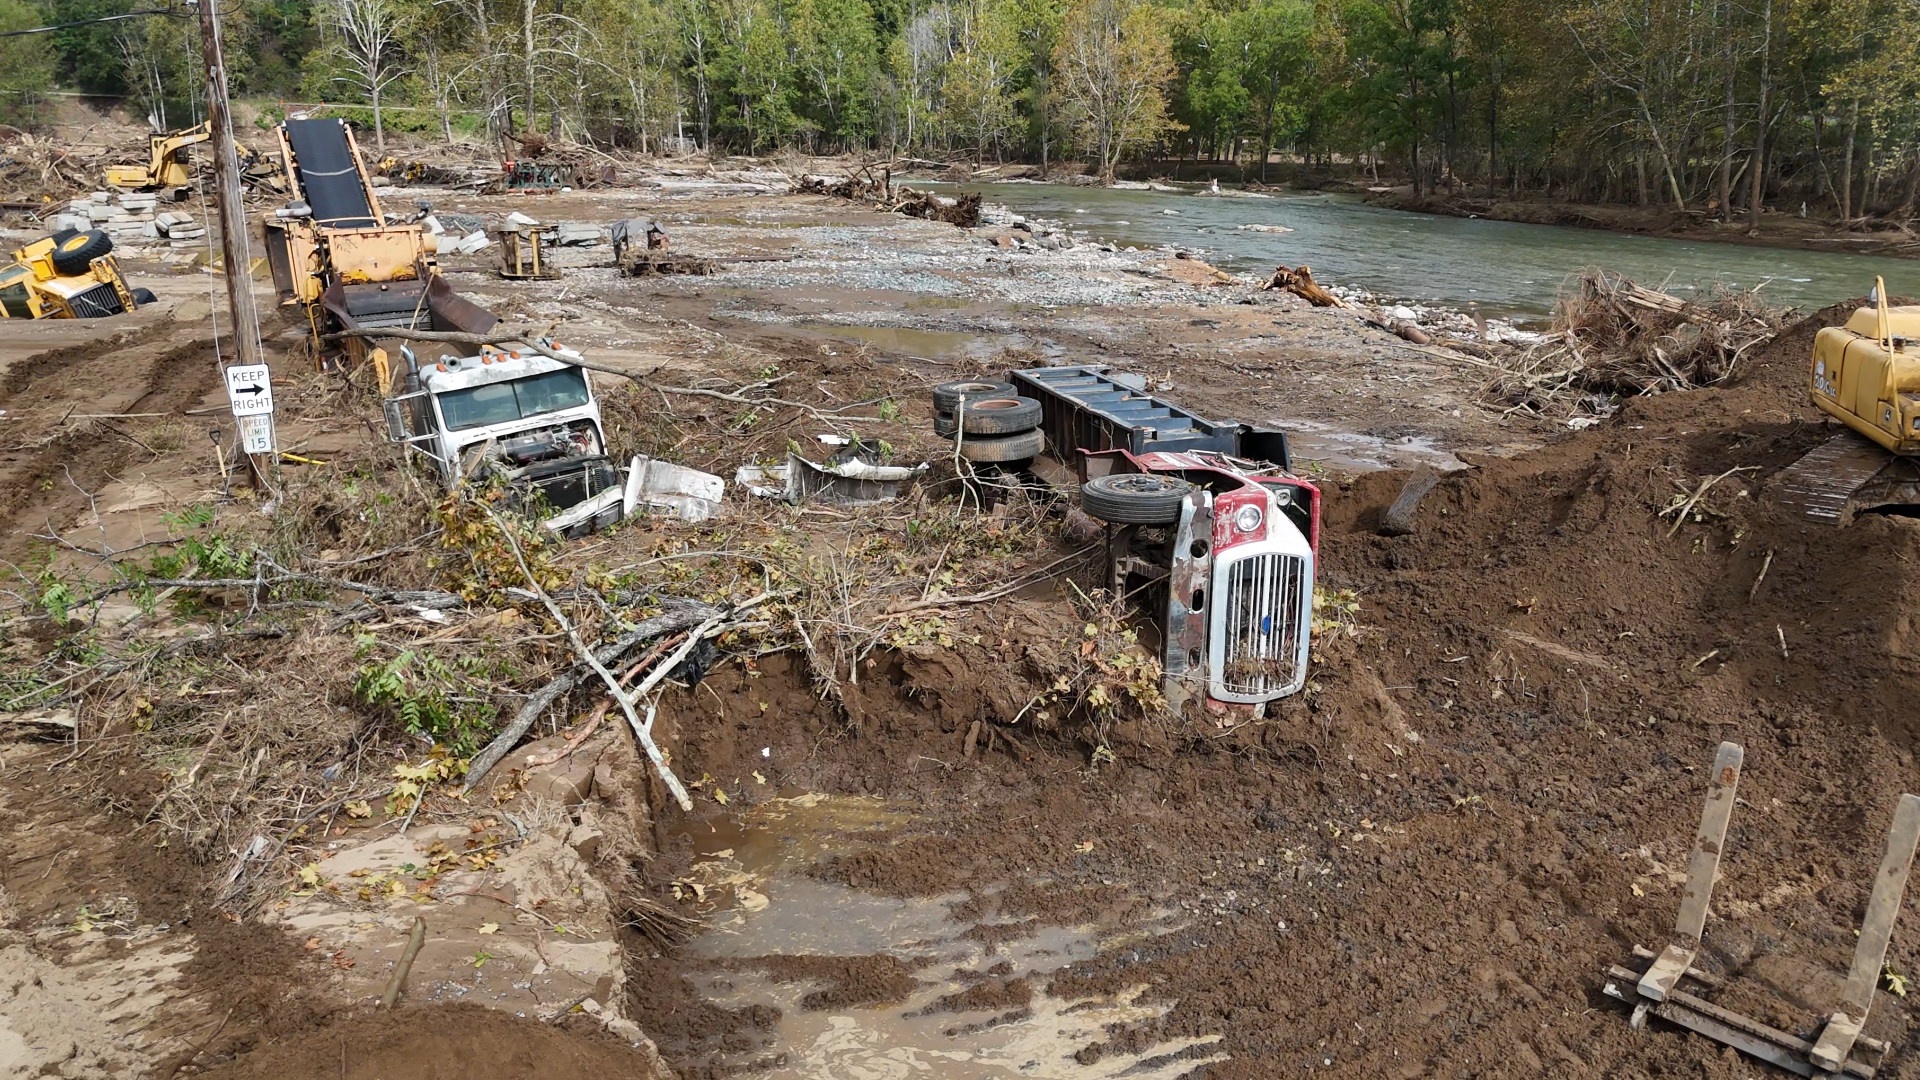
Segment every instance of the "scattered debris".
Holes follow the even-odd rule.
[[[1410,477],[1395,500],[1382,515],[1380,523],[1376,530],[1378,534],[1388,536],[1402,536],[1414,533],[1414,517],[1421,502],[1438,483],[1439,477],[1431,468],[1421,467]]]
[[[788,502],[797,504],[812,500],[843,506],[861,506],[892,501],[899,497],[902,486],[926,472],[930,466],[924,462],[911,467],[884,464],[887,455],[879,446],[853,437],[823,464],[813,463],[789,449],[783,495]],[[763,473],[757,480],[771,479]]]
[[[630,468],[631,482],[637,485],[638,501],[650,508],[663,510],[686,522],[699,523],[708,520],[720,513],[726,481],[716,475],[639,455],[633,459]]]

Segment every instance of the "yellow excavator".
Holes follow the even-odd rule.
[[[12,264],[0,266],[0,319],[94,318],[129,312],[156,299],[148,289],[130,289],[112,253],[112,239],[100,230],[79,231],[67,230],[36,241],[12,252]]]
[[[1833,437],[1781,472],[1777,480],[1780,501],[1816,520],[1844,527],[1860,513],[1890,507],[1920,507],[1920,306],[1891,306],[1883,279],[1877,279],[1872,305],[1857,310],[1843,326],[1820,328],[1814,340],[1809,389],[1813,404],[1851,429]]]
[[[150,134],[149,161],[143,165],[113,165],[106,170],[106,182],[109,187],[139,191],[170,189],[179,192],[192,182],[188,147],[210,140],[211,134],[210,123],[204,122],[195,127],[171,132]]]

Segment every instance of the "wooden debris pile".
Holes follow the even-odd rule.
[[[7,128],[0,131],[0,198],[18,201],[45,201],[64,200],[80,193],[93,191],[103,186],[104,165],[128,156],[111,147],[85,149],[57,145],[52,139]]]
[[[1259,286],[1260,291],[1286,291],[1309,301],[1313,306],[1320,307],[1346,308],[1353,306],[1328,291],[1314,280],[1309,266],[1303,264],[1297,268],[1291,268],[1283,264],[1277,267],[1269,279]]]
[[[838,178],[818,175],[802,175],[794,181],[793,193],[823,195],[867,203],[881,210],[929,220],[942,221],[963,228],[974,228],[980,224],[982,199],[979,193],[966,193],[949,197],[902,187],[896,191],[891,183],[891,165],[862,164],[858,169]]]
[[[1620,274],[1595,268],[1580,272],[1563,285],[1556,305],[1552,332],[1536,343],[1500,352],[1494,358],[1500,369],[1489,389],[1493,397],[1540,414],[1571,411],[1584,399],[1655,393],[1714,385],[1732,376],[1749,350],[1775,337],[1783,325],[1782,312],[1763,306],[1755,291],[1716,288],[1700,300],[1688,300],[1639,284]]]

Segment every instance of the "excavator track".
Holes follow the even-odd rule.
[[[1836,526],[1847,526],[1859,512],[1880,506],[1911,502],[1912,481],[1884,474],[1912,472],[1890,468],[1900,459],[1854,432],[1848,430],[1828,440],[1779,473],[1773,485],[1778,503],[1819,522]]]

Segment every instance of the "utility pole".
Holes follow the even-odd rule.
[[[265,366],[260,344],[260,322],[252,291],[246,240],[246,222],[238,160],[233,136],[230,103],[216,0],[197,0],[213,153],[215,198],[219,219],[227,291],[231,315],[229,323],[233,366],[252,368]],[[274,462],[271,413],[261,417],[235,417],[244,434],[250,426],[265,425],[265,453],[255,449],[261,443],[255,438],[247,448],[252,482],[261,491],[269,490],[268,480]]]

